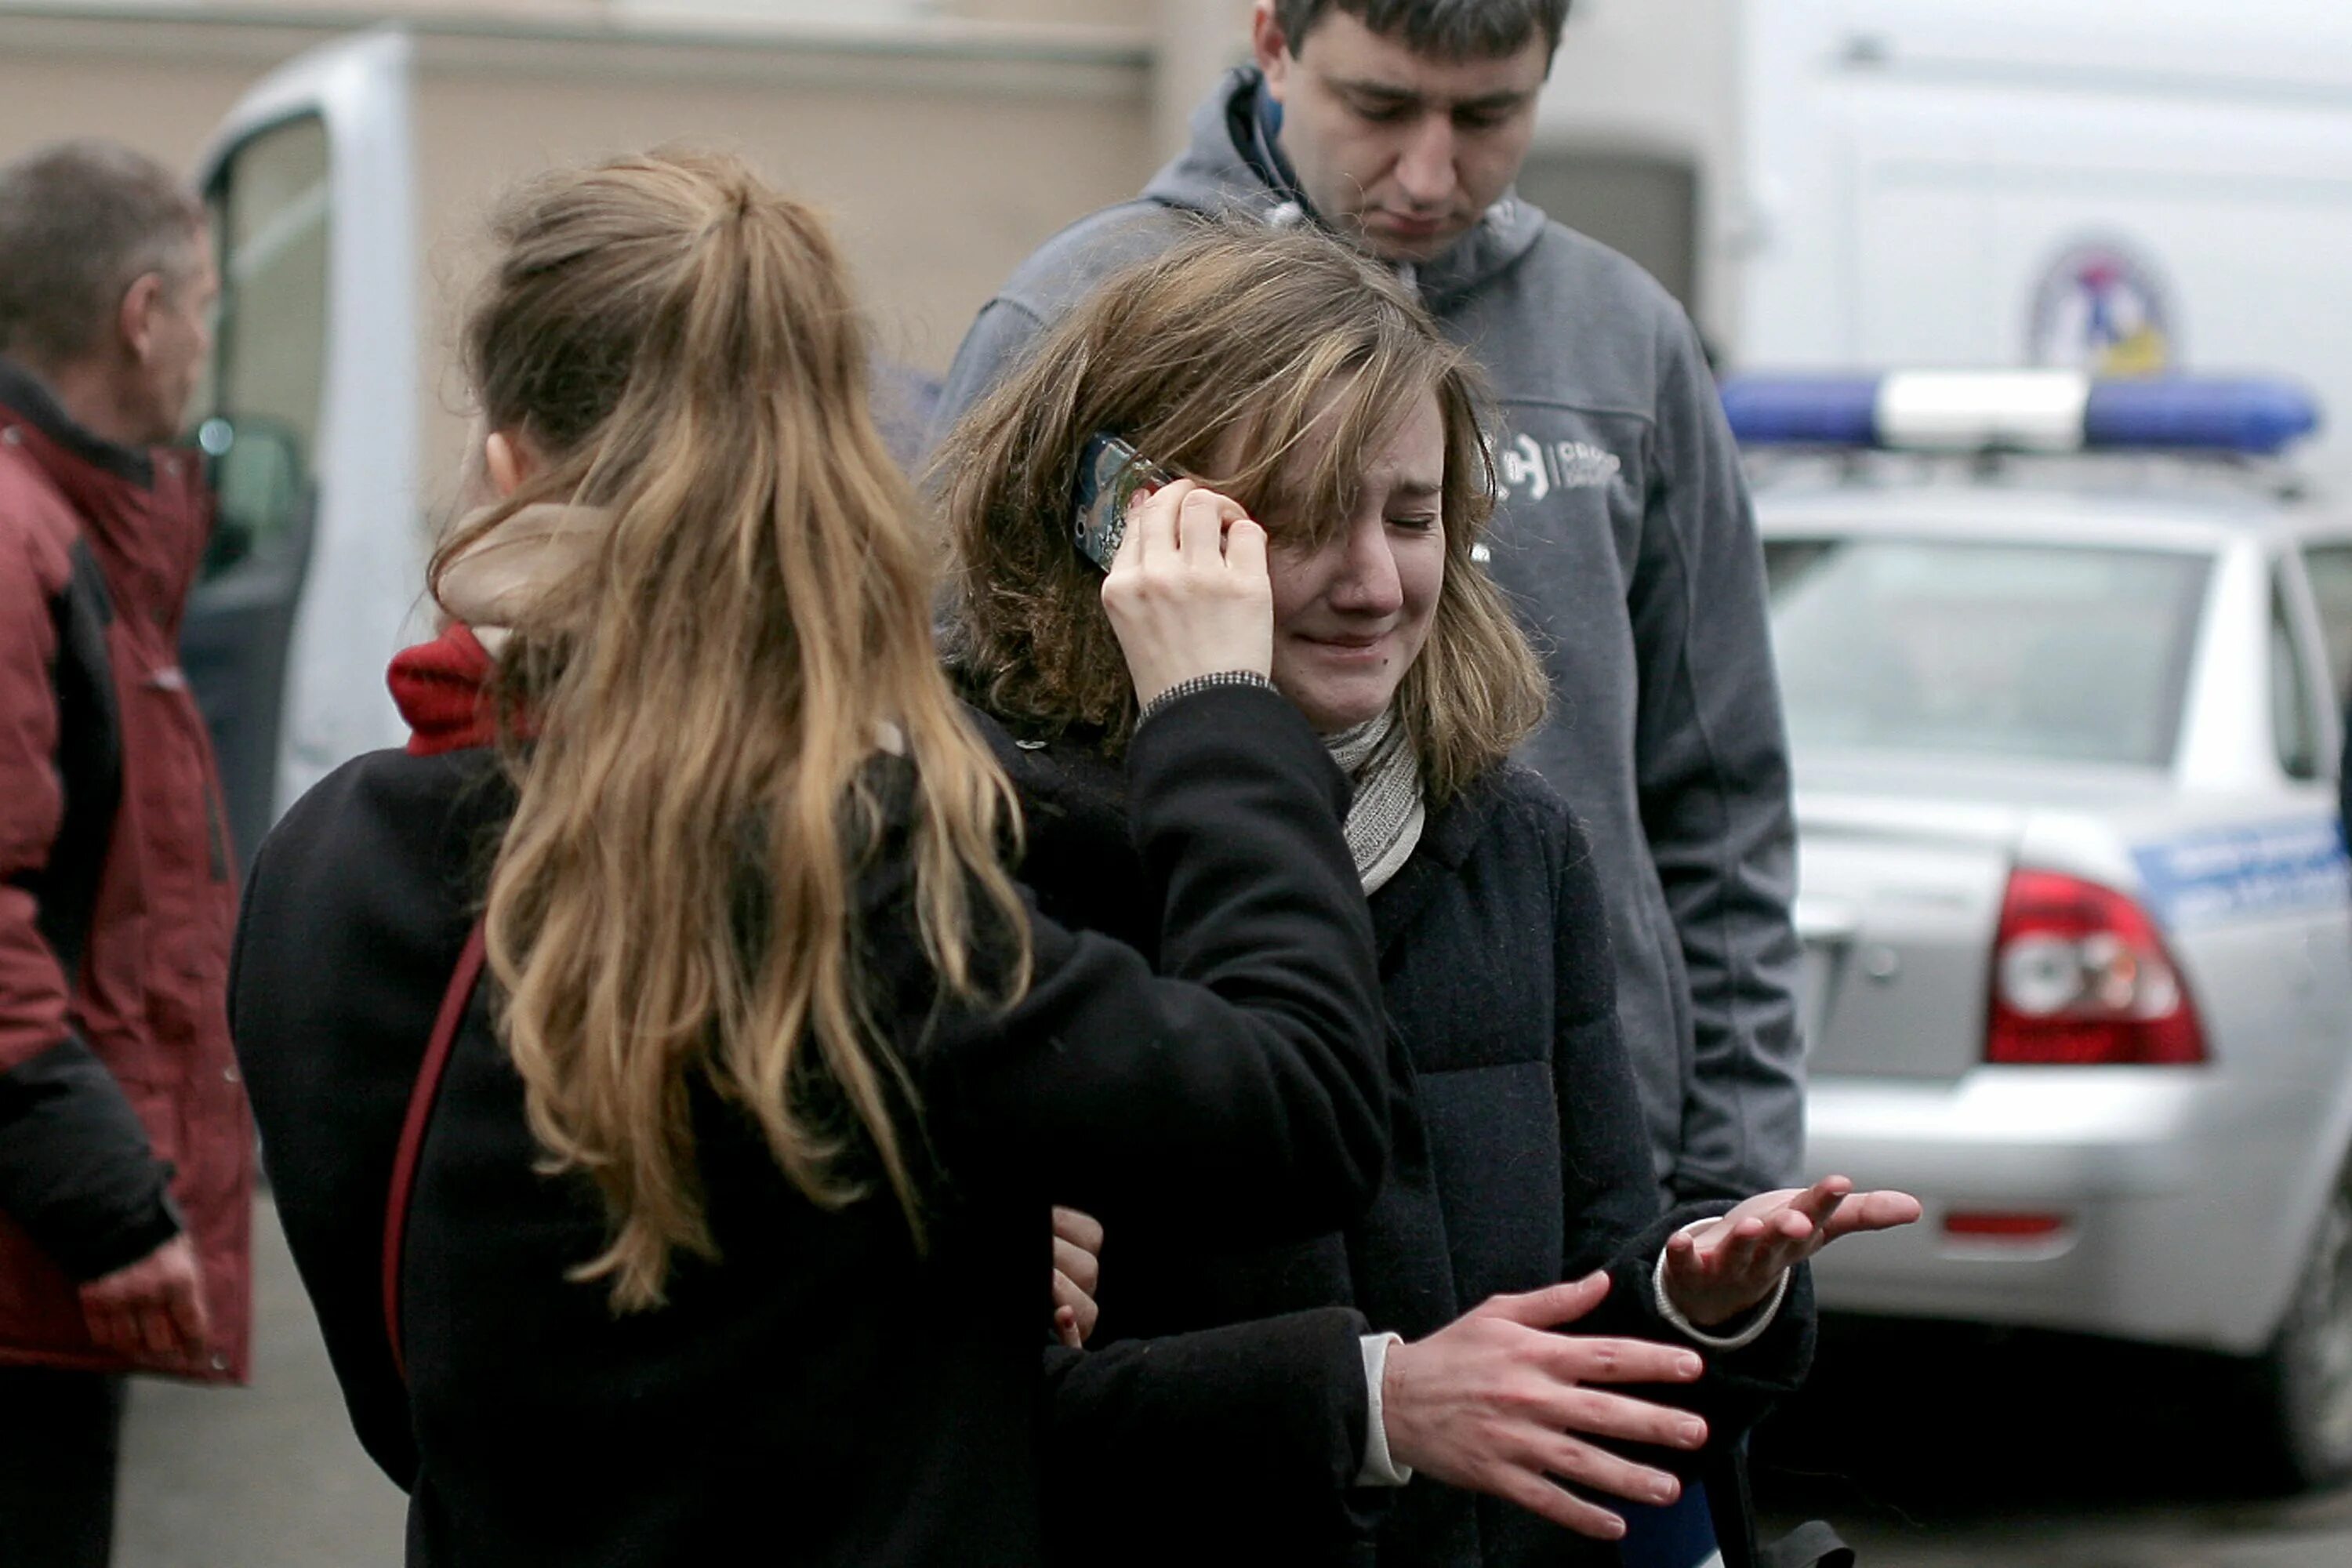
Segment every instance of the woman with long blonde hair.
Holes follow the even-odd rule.
[[[1261,534],[1173,501],[1138,520],[1101,594],[1133,680],[1152,700],[1129,757],[1143,879],[1164,910],[1163,976],[1126,948],[1036,919],[998,858],[1017,830],[1004,780],[937,669],[915,507],[868,418],[863,326],[823,226],[731,159],[680,154],[625,159],[537,182],[509,203],[463,351],[482,419],[473,510],[435,553],[432,588],[457,625],[394,665],[411,747],[357,759],[303,798],[260,850],[243,913],[234,1023],[281,1212],[362,1442],[411,1496],[411,1564],[614,1563],[1032,1563],[1038,1553],[1034,1373],[1047,1316],[1048,1193],[1149,1230],[1212,1215],[1264,1232],[1330,1225],[1370,1195],[1385,1152],[1369,927],[1338,825],[1344,786],[1297,712],[1266,687],[1271,616]]]
[[[1308,1244],[1267,1252],[1240,1235],[1125,1237],[1110,1223],[1097,1350],[1051,1353],[1053,1521],[1065,1560],[1193,1564],[1245,1537],[1260,1562],[1361,1563],[1369,1539],[1383,1568],[1512,1568],[1619,1562],[1625,1505],[1674,1502],[1689,1475],[1711,1479],[1727,1563],[1753,1545],[1730,1463],[1739,1432],[1803,1375],[1812,1332],[1801,1261],[1831,1238],[1916,1217],[1916,1202],[1828,1178],[1813,1187],[1664,1212],[1615,1006],[1602,903],[1588,840],[1560,799],[1510,755],[1542,714],[1547,694],[1537,659],[1480,557],[1495,493],[1476,376],[1392,273],[1318,233],[1207,222],[1084,299],[953,432],[938,460],[956,562],[955,657],[967,689],[1001,721],[994,739],[1034,825],[1023,875],[1055,917],[1149,945],[1156,927],[1123,844],[1139,803],[1122,772],[1150,697],[1127,681],[1092,577],[1058,545],[1059,497],[1094,432],[1107,430],[1268,531],[1275,620],[1272,671],[1352,780],[1346,837],[1375,921],[1399,1093],[1391,1176],[1364,1221]]]

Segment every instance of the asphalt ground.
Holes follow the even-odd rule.
[[[1814,1390],[1758,1436],[1756,1468],[1759,1500],[1775,1524],[1828,1517],[1859,1550],[1863,1568],[2352,1568],[2352,1490],[2288,1498],[2266,1489],[2225,1371],[2200,1360],[2086,1341],[1850,1321],[1829,1322]],[[268,1203],[257,1219],[256,1373],[251,1389],[222,1391],[150,1382],[134,1388],[126,1441],[116,1568],[393,1568],[401,1562],[404,1500],[365,1458],[350,1433],[322,1346]]]
[[[1821,1358],[1807,1394],[1767,1423],[1753,1448],[1759,1501],[1778,1527],[1813,1516],[1832,1520],[1870,1568],[2352,1568],[2352,1489],[2294,1496],[2282,1489],[2248,1411],[2245,1373],[2232,1362],[2072,1336],[1833,1318],[1824,1323]]]

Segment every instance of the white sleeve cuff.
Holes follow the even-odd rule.
[[[1402,1342],[1400,1334],[1391,1333],[1362,1336],[1360,1341],[1368,1394],[1367,1433],[1362,1467],[1355,1480],[1358,1486],[1402,1487],[1412,1479],[1412,1468],[1396,1464],[1389,1447],[1383,1414],[1382,1396],[1385,1364],[1390,1346]]]
[[[1748,1323],[1736,1333],[1726,1335],[1712,1333],[1695,1325],[1675,1307],[1667,1289],[1665,1249],[1662,1248],[1654,1273],[1654,1297],[1660,1314],[1683,1334],[1699,1345],[1719,1351],[1734,1351],[1750,1344],[1771,1325],[1788,1291],[1790,1270],[1783,1268],[1769,1297],[1750,1310]],[[1676,1233],[1684,1236],[1714,1224],[1717,1215],[1693,1221]]]

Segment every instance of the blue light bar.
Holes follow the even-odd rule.
[[[2146,380],[2099,380],[2065,371],[1973,371],[1844,374],[1739,375],[1726,379],[1720,390],[1734,436],[1745,446],[1965,451],[2144,450],[2271,456],[2317,429],[2322,420],[2315,399],[2299,384],[2284,379],[2171,377]]]
[[[1718,392],[1735,437],[1744,446],[1872,447],[1879,445],[1876,407],[1881,377],[1872,375],[1771,375],[1742,374],[1724,378]]]
[[[2084,417],[2085,447],[2097,448],[2144,447],[2210,451],[2268,456],[2316,431],[2322,419],[2314,395],[2292,381],[2256,378],[2218,379],[2168,377],[2150,380],[2103,380],[2091,383]]]

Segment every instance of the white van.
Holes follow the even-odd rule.
[[[215,374],[200,432],[224,497],[223,523],[190,612],[184,658],[215,732],[237,845],[249,855],[278,811],[342,760],[404,739],[383,681],[390,656],[421,627],[422,571],[429,529],[451,500],[464,422],[449,361],[468,247],[499,192],[516,177],[552,164],[682,139],[737,148],[824,209],[875,301],[882,354],[943,366],[985,293],[1060,222],[1129,193],[1150,153],[1141,114],[1150,52],[1133,38],[1043,31],[701,24],[697,30],[448,16],[413,27],[345,36],[289,60],[247,91],[215,132],[197,174],[213,209],[224,285]],[[911,420],[901,376],[884,387],[885,426]],[[1052,151],[1050,177],[1028,174],[1040,148]]]

